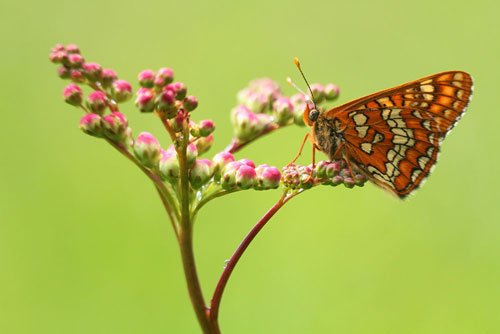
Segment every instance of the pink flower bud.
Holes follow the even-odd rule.
[[[183,129],[184,119],[185,121],[184,113],[181,111],[180,111],[175,114],[175,117],[170,120],[170,123],[174,132],[181,132]]]
[[[102,69],[101,65],[100,65],[96,63],[87,63],[83,64],[83,73],[86,78],[90,81],[93,82],[97,81],[101,81]]]
[[[273,105],[273,116],[276,123],[280,125],[284,125],[288,123],[293,117],[293,106],[289,98],[285,97],[281,97],[276,100]]]
[[[335,162],[331,162],[326,166],[325,171],[326,175],[328,178],[332,178],[340,172],[340,166]]]
[[[236,184],[236,173],[239,168],[244,165],[241,162],[237,161],[233,161],[233,162],[228,163],[223,169],[221,173],[221,180],[220,178],[221,186],[225,189],[229,189],[233,188]]]
[[[246,100],[246,105],[252,112],[259,113],[263,113],[269,106],[269,101],[268,97],[264,94],[260,93],[257,93],[253,92],[255,93],[249,95]]]
[[[184,100],[184,105],[185,109],[189,112],[192,111],[197,108],[198,104],[198,101],[196,97],[192,96],[187,96]]]
[[[118,112],[113,112],[109,115],[102,117],[103,132],[105,136],[113,140],[121,142],[127,137],[127,132],[128,126],[127,121],[125,117],[122,113]]]
[[[174,75],[174,73],[172,69],[168,68],[160,68],[157,73],[156,77],[159,78],[163,79],[163,85],[169,84],[173,81]]]
[[[50,61],[57,64],[58,63],[62,63],[66,65],[70,65],[69,64],[68,54],[63,50],[57,50],[59,51],[55,51],[51,52],[50,57]]]
[[[339,185],[339,184],[344,182],[344,177],[340,175],[337,175],[333,177],[332,182],[331,182],[333,186]]]
[[[328,162],[324,161],[320,161],[316,164],[315,168],[316,176],[318,179],[322,179],[327,177],[326,171],[329,164]]]
[[[101,91],[93,91],[87,98],[87,105],[90,110],[97,114],[102,115],[107,106],[107,96]]]
[[[70,74],[70,79],[72,82],[79,83],[84,83],[85,81],[85,77],[84,77],[82,72],[78,70],[72,70]]]
[[[313,83],[310,87],[316,103],[320,103],[323,101],[325,97],[324,88],[320,83]]]
[[[328,100],[332,100],[336,99],[339,95],[339,88],[337,85],[333,84],[327,84],[325,87],[324,91],[326,99]]]
[[[239,188],[244,189],[248,189],[255,185],[257,181],[257,175],[254,168],[251,167],[245,164],[243,164],[243,165],[239,167],[236,173],[235,178],[236,184]]]
[[[58,75],[61,79],[69,79],[71,77],[71,73],[70,69],[63,65],[64,66],[60,66],[57,71]]]
[[[151,89],[142,87],[137,91],[135,103],[141,112],[149,112],[153,110],[155,104],[154,102],[155,94],[153,90]]]
[[[134,142],[133,148],[135,154],[138,159],[143,165],[147,167],[152,168],[156,166],[160,160],[161,156],[161,148],[160,144],[156,138],[151,134],[147,132],[142,132],[137,138]]]
[[[295,94],[290,97],[290,101],[294,107],[294,109],[302,109],[303,111],[303,106],[305,105],[306,101],[305,97],[302,93],[298,93],[296,94]],[[301,108],[298,108],[299,107]]]
[[[171,83],[164,87],[164,91],[166,89],[172,90],[174,93],[176,100],[183,100],[186,95],[187,90],[186,86],[182,83],[181,82],[177,82],[175,83]]]
[[[159,164],[159,173],[161,178],[173,184],[177,183],[179,176],[179,165],[175,151],[169,151],[161,150],[161,158]]]
[[[70,84],[63,89],[63,96],[66,102],[74,106],[80,106],[82,102],[83,93],[80,87],[74,84]]]
[[[273,189],[278,188],[280,183],[281,175],[280,171],[275,167],[266,167],[259,176],[259,185],[263,187],[265,189]]]
[[[103,69],[101,75],[101,82],[103,87],[106,88],[110,87],[113,82],[117,79],[117,75],[115,71],[111,69]]]
[[[353,188],[355,186],[356,182],[352,177],[348,177],[344,179],[344,186],[348,188]]]
[[[255,166],[254,162],[248,159],[244,158],[245,159],[240,159],[239,162],[241,162],[241,163],[250,167],[255,168]]]
[[[213,165],[211,161],[207,159],[201,159],[195,161],[191,167],[189,173],[189,177],[191,185],[194,189],[198,189],[209,181],[213,174]]]
[[[74,54],[70,54],[68,57],[69,66],[73,68],[80,68],[84,62],[84,58],[79,54],[75,53]]]
[[[138,79],[139,83],[142,87],[151,88],[152,88],[154,83],[155,77],[155,73],[151,70],[144,70],[138,74]]]
[[[198,128],[199,134],[202,137],[206,137],[212,133],[215,129],[215,124],[210,120],[202,120],[199,124]]]
[[[177,110],[175,107],[175,99],[174,92],[170,90],[164,90],[161,94],[158,99],[158,109],[166,112],[166,117],[170,119],[171,118],[175,117],[177,114]]]
[[[96,114],[90,113],[91,114],[87,114],[81,118],[79,126],[80,129],[87,134],[98,137],[102,137],[101,117],[100,116]]]
[[[192,165],[195,161],[198,155],[198,150],[196,146],[192,143],[188,145],[186,151],[187,163],[188,167]]]
[[[221,173],[225,166],[231,162],[235,161],[234,157],[231,153],[223,151],[224,152],[217,153],[212,160],[213,160],[214,164],[215,174],[215,179],[218,181],[220,179]]]
[[[124,80],[117,80],[113,82],[112,87],[112,92],[113,98],[117,103],[124,102],[131,98],[132,94],[132,89],[131,84]]]
[[[238,139],[242,141],[246,141],[251,139],[256,136],[263,130],[264,126],[258,116],[249,110],[247,106],[240,105],[233,109],[231,113],[235,134]]]
[[[80,50],[78,46],[74,44],[70,44],[65,47],[67,54],[79,54],[80,52]]]
[[[210,136],[204,137],[200,137],[197,141],[196,139],[195,144],[196,146],[198,151],[198,155],[200,155],[208,151],[210,148],[212,144],[213,140],[213,134],[208,135]]]

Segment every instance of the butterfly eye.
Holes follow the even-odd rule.
[[[313,108],[314,109],[310,110],[309,115],[309,120],[313,122],[316,121],[319,115],[319,111],[317,109]]]

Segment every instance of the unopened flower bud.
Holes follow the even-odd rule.
[[[191,185],[194,189],[198,189],[209,181],[213,174],[213,164],[210,160],[206,159],[200,159],[195,161],[193,165],[190,168],[189,173],[189,177]]]
[[[326,175],[328,178],[332,178],[340,172],[340,166],[335,162],[330,162],[326,167]]]
[[[131,84],[124,80],[115,80],[112,85],[112,94],[113,98],[117,103],[124,102],[131,98],[132,94],[132,89]]]
[[[273,116],[276,123],[280,125],[284,125],[288,123],[293,117],[293,106],[289,98],[285,97],[281,97],[276,100],[273,105]]]
[[[63,50],[58,50],[60,51],[55,51],[50,54],[50,61],[57,64],[58,63],[62,63],[66,65],[69,65],[68,54]]]
[[[61,79],[69,79],[71,77],[71,73],[70,69],[63,65],[64,66],[60,66],[57,71],[58,75]]]
[[[262,131],[263,127],[257,115],[249,110],[247,106],[241,105],[232,110],[232,119],[234,127],[235,134],[238,139],[242,141],[246,141],[251,139],[258,135]]]
[[[83,73],[86,78],[90,81],[93,82],[97,81],[101,81],[102,71],[102,66],[96,63],[86,63],[84,64],[83,65]]]
[[[107,106],[107,96],[101,91],[93,91],[87,98],[87,105],[90,110],[97,114],[102,115]]]
[[[175,133],[176,132],[181,132],[183,129],[183,125],[185,120],[184,113],[181,111],[180,111],[176,113],[174,119],[173,117],[170,121],[171,126]]]
[[[75,53],[76,54],[70,54],[68,57],[68,65],[72,68],[80,68],[84,62],[84,58],[79,54]]]
[[[163,79],[163,85],[169,84],[173,81],[174,75],[173,70],[169,68],[160,68],[157,73],[155,77]]]
[[[319,83],[313,83],[310,87],[316,103],[321,103],[324,99],[325,98],[324,87]]]
[[[257,93],[253,92],[255,93],[249,95],[246,100],[246,106],[253,112],[258,113],[262,113],[267,109],[269,105],[269,101],[266,95],[259,93]]]
[[[176,183],[179,177],[179,164],[175,150],[173,152],[169,151],[161,150],[161,158],[159,164],[159,173],[161,178],[173,184]]]
[[[164,87],[170,89],[174,92],[175,98],[175,99],[180,101],[184,99],[186,97],[187,89],[187,88],[183,83],[179,82],[175,82],[177,83],[172,83]]]
[[[185,109],[189,112],[192,111],[197,108],[198,104],[198,101],[196,97],[192,96],[187,96],[184,100],[184,105]]]
[[[74,84],[70,84],[63,89],[63,96],[65,100],[65,102],[74,106],[80,106],[82,102],[83,93],[80,87]]]
[[[215,178],[216,180],[220,180],[221,172],[228,163],[235,161],[234,157],[231,153],[224,151],[223,152],[217,153],[212,160],[213,160],[214,164]]]
[[[366,177],[361,174],[357,174],[356,176],[355,174],[355,179],[357,187],[358,186],[363,187],[366,181]]]
[[[101,73],[101,83],[104,88],[109,88],[114,81],[117,80],[117,75],[115,71],[111,69],[103,69]]]
[[[221,173],[221,180],[220,178],[221,186],[225,189],[229,189],[233,188],[236,184],[236,173],[239,168],[243,165],[242,163],[238,161],[234,161],[227,164],[223,169]]]
[[[337,85],[333,84],[327,84],[325,87],[324,91],[326,99],[328,100],[332,100],[336,99],[339,95],[339,88]]]
[[[153,87],[155,78],[155,73],[151,70],[144,70],[138,74],[138,79],[139,83],[142,87],[151,88]]]
[[[349,188],[353,188],[355,186],[356,182],[352,177],[348,177],[344,179],[344,183],[345,187]]]
[[[96,114],[91,113],[83,116],[80,121],[79,128],[84,132],[87,134],[98,137],[102,137],[101,117],[100,116]]]
[[[155,104],[154,102],[155,94],[153,90],[151,89],[142,87],[138,90],[136,95],[137,95],[135,102],[136,105],[141,112],[149,112],[153,110]]]
[[[118,112],[113,112],[109,115],[102,117],[103,132],[107,137],[113,140],[118,141],[123,141],[127,136],[127,132],[128,126],[127,121],[125,117],[122,113]]]
[[[72,82],[79,83],[83,83],[85,82],[85,78],[80,70],[72,70],[70,74],[70,79]]]
[[[328,166],[328,162],[324,161],[320,161],[316,164],[315,169],[316,167],[316,176],[318,179],[322,179],[327,177],[326,172]]]
[[[156,166],[160,160],[161,156],[161,148],[160,144],[156,138],[151,134],[147,132],[142,132],[137,138],[134,142],[134,146],[133,147],[135,155],[144,166],[151,168]]]
[[[256,174],[257,174],[258,184],[256,187],[257,190],[261,190],[274,189],[279,187],[281,177],[281,173],[279,171],[276,167],[270,167],[266,163],[255,168]]]
[[[210,148],[212,144],[214,138],[213,134],[211,134],[205,137],[201,137],[199,138],[194,142],[196,146],[198,151],[198,155],[200,155],[208,151]]]
[[[236,173],[235,178],[236,184],[239,188],[244,189],[248,189],[255,185],[257,181],[257,175],[254,168],[251,167],[245,164],[243,164],[243,165],[239,167]]]
[[[215,124],[210,120],[202,120],[199,124],[198,128],[199,134],[202,137],[206,137],[212,133],[215,129]]]
[[[198,151],[196,145],[195,145],[192,143],[188,145],[186,151],[187,163],[188,167],[192,165],[195,161],[198,155]]]
[[[344,177],[340,175],[337,175],[333,177],[331,183],[334,186],[336,186],[344,182]]]
[[[175,107],[175,97],[173,91],[169,90],[163,90],[161,94],[159,95],[158,100],[158,109],[166,112],[166,116],[167,118],[171,118],[175,117],[177,113],[177,109]]]
[[[80,50],[78,46],[74,44],[68,44],[65,49],[68,54],[79,54],[80,52]]]
[[[241,162],[241,163],[250,167],[255,168],[255,163],[252,161],[248,159],[244,158],[245,159],[240,159],[239,162]]]

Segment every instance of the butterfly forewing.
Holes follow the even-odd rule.
[[[437,74],[361,98],[325,112],[325,117],[334,124],[341,126],[336,130],[342,133],[344,145],[343,155],[357,166],[375,183],[392,191],[403,198],[417,188],[429,173],[436,162],[440,143],[464,113],[472,93],[472,79],[468,73],[457,71],[450,71]]]

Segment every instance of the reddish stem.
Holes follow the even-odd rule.
[[[210,316],[210,320],[214,326],[218,329],[218,315],[221,299],[226,285],[231,274],[239,260],[251,242],[266,224],[283,205],[290,199],[297,194],[293,194],[287,197],[287,193],[285,192],[278,201],[257,223],[250,231],[242,241],[230,259],[223,271],[215,289],[211,302],[211,306],[209,314]]]

